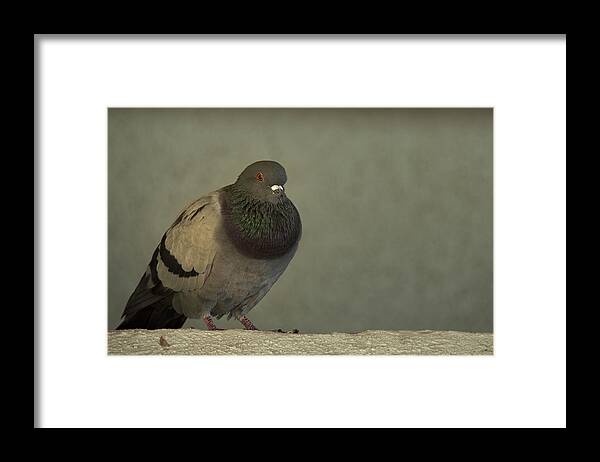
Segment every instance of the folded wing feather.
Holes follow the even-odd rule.
[[[203,197],[186,207],[163,237],[159,246],[157,266],[157,275],[164,286],[177,292],[195,290],[201,288],[210,274],[216,252],[215,232],[219,222],[220,212],[218,202],[214,194]]]

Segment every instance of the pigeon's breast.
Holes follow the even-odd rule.
[[[219,302],[227,301],[234,306],[244,303],[257,294],[266,293],[286,269],[296,250],[297,243],[283,256],[267,259],[259,259],[250,257],[240,252],[231,242],[225,241],[222,246],[229,247],[227,251],[218,254],[215,263],[214,269],[217,273],[211,282],[214,287]]]
[[[253,258],[242,253],[236,247],[228,238],[224,229],[219,229],[215,237],[217,241],[217,250],[210,275],[201,289],[176,295],[174,305],[178,311],[193,319],[209,313],[218,317],[229,314],[245,314],[255,306],[268,292],[285,270],[293,257],[297,248],[297,243],[284,255],[276,258],[264,259]]]

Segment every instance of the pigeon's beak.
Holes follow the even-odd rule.
[[[271,189],[273,193],[273,194],[278,195],[282,194],[284,191],[284,187],[280,185],[274,185],[270,187],[272,188]]]

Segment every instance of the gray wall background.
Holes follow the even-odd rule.
[[[200,196],[234,181],[245,166],[259,159],[279,160],[288,172],[287,193],[299,209],[303,223],[303,238],[294,260],[266,297],[249,314],[259,329],[299,329],[304,332],[359,331],[370,329],[436,329],[492,332],[493,328],[492,181],[493,109],[108,109],[108,185],[109,287],[108,328],[116,327],[125,303],[138,282],[161,236],[185,205]],[[241,328],[237,322],[223,319],[216,324],[224,328]],[[185,327],[205,328],[201,320],[188,320]]]

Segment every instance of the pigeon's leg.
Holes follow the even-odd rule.
[[[210,315],[206,315],[202,317],[202,318],[208,329],[209,330],[213,331],[215,330],[219,330],[216,326],[211,316]]]
[[[240,316],[238,319],[242,324],[245,328],[247,330],[257,330],[257,329],[249,319],[245,316]]]

